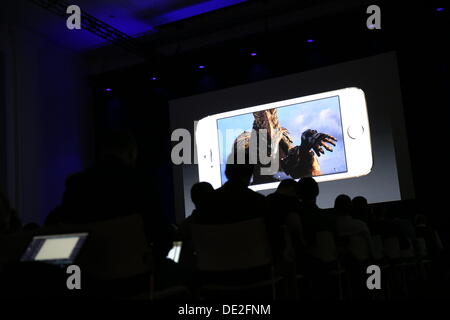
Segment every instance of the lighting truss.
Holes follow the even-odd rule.
[[[146,57],[147,55],[136,39],[100,20],[96,18],[80,8],[81,10],[81,23],[82,29],[86,30],[109,42],[121,47],[126,50],[142,57]],[[68,18],[66,11],[70,4],[62,0],[28,0],[31,2],[61,17]]]

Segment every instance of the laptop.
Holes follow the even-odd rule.
[[[20,260],[23,261],[33,261],[49,263],[63,266],[73,264],[85,242],[88,235],[88,233],[75,233],[71,234],[59,234],[34,236]]]

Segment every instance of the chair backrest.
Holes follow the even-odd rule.
[[[382,239],[380,235],[375,235],[373,236],[372,237],[372,250],[373,258],[376,260],[380,260],[384,258],[384,252],[383,243]]]
[[[428,254],[428,252],[425,239],[421,237],[416,239],[417,243],[416,254],[420,257],[426,257]]]
[[[148,251],[148,246],[144,231],[142,219],[138,214],[95,223],[88,226],[89,230],[89,236],[85,248],[80,255],[80,266],[92,275],[98,278],[108,280],[113,279],[124,278],[143,273],[149,271],[149,266],[145,260],[145,256]]]
[[[438,232],[436,231],[434,231],[436,241],[436,245],[438,250],[441,251],[444,249],[441,239]]]
[[[361,262],[369,260],[371,257],[371,250],[370,245],[367,240],[368,239],[361,235],[352,235],[348,237],[348,243],[347,248],[348,252],[358,261]]]
[[[295,248],[292,237],[291,233],[290,233],[288,228],[286,225],[282,225],[280,230],[283,236],[283,245],[284,249],[283,256],[286,261],[291,261],[295,259]]]
[[[415,257],[415,247],[417,247],[416,239],[413,240],[409,238],[405,239],[408,243],[408,247],[403,249],[401,249],[401,256],[402,258],[411,259]],[[414,241],[414,245],[413,243]]]
[[[316,239],[315,246],[313,250],[313,255],[318,259],[326,263],[336,261],[338,257],[335,239],[333,233],[329,231],[321,231],[316,233]]]
[[[390,238],[385,238],[383,241],[384,250],[386,255],[389,259],[399,259],[403,256],[401,256],[400,244],[398,238],[394,237],[388,237]]]
[[[271,259],[270,248],[265,223],[263,219],[255,219],[233,224],[215,225],[206,225],[192,224],[191,227],[194,249],[197,255],[197,266],[199,270],[206,271],[226,271],[237,270],[267,265],[271,263]]]

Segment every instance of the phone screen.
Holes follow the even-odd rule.
[[[325,98],[271,109],[224,118],[218,119],[217,124],[219,144],[221,179],[223,185],[226,181],[225,168],[228,160],[233,153],[236,141],[241,141],[249,138],[252,128],[269,129],[268,125],[282,130],[283,136],[278,149],[280,162],[282,162],[277,171],[269,176],[260,177],[254,176],[250,185],[279,181],[291,178],[300,178],[291,173],[290,166],[305,167],[312,166],[312,176],[321,176],[347,172],[347,166],[340,107],[339,96]],[[312,156],[308,159],[296,157],[295,148],[301,145],[310,145],[312,141],[324,151],[319,157],[312,147],[309,152]],[[328,138],[333,144],[328,143],[320,134],[324,134],[333,138]],[[331,151],[326,149],[320,142],[324,142]]]
[[[173,246],[171,250],[169,252],[167,256],[167,258],[172,260],[176,263],[180,262],[179,261],[182,246],[182,242],[180,241],[175,241],[174,243],[173,241]]]

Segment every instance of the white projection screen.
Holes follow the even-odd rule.
[[[373,163],[372,172],[365,177],[319,183],[320,193],[317,204],[323,208],[333,207],[335,196],[344,193],[352,197],[362,195],[371,203],[383,202],[414,198],[414,188],[412,180],[408,147],[403,114],[403,110],[396,56],[395,51],[379,55],[289,75],[174,100],[170,102],[171,131],[181,127],[190,131],[193,143],[194,122],[206,116],[247,107],[349,87],[362,88],[366,96],[372,141]],[[177,222],[190,215],[193,209],[190,197],[190,187],[198,181],[198,167],[194,164],[173,165],[174,194]],[[269,194],[274,190],[264,190],[261,194]]]

